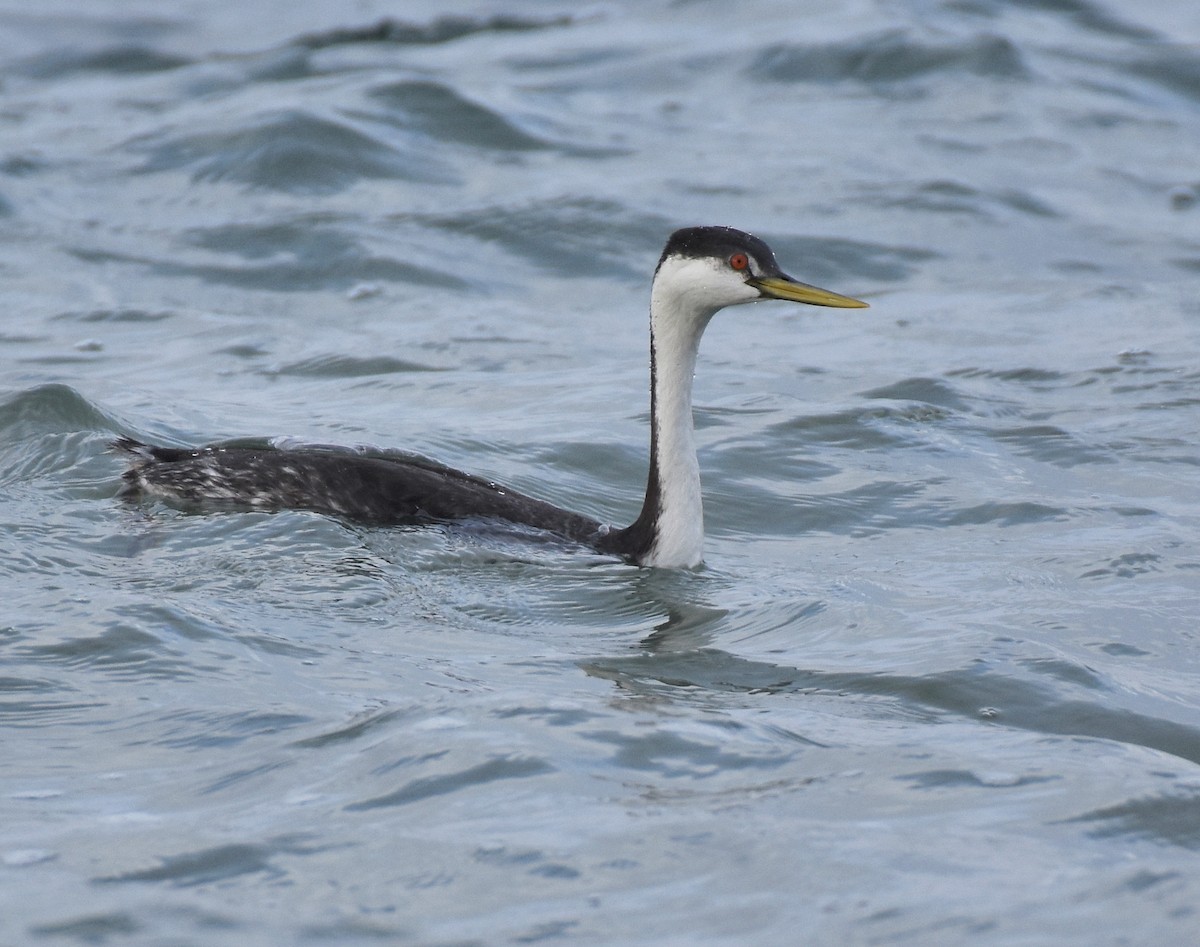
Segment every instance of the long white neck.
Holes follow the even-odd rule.
[[[718,307],[657,280],[651,296],[651,406],[652,420],[651,465],[646,504],[642,514],[643,527],[652,527],[648,551],[641,557],[644,565],[672,568],[694,567],[702,562],[704,529],[701,485],[694,433],[692,397],[693,380],[701,336]]]

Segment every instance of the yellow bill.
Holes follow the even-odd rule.
[[[811,305],[840,308],[869,308],[868,303],[784,277],[761,277],[747,281],[760,290],[766,297],[803,303]]]

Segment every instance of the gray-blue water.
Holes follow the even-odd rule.
[[[566,3],[198,2],[3,0],[0,25],[0,943],[176,945],[381,944],[1115,944],[1192,942],[1200,921],[1200,6],[1168,0],[910,0]],[[616,523],[637,514],[647,464],[647,282],[668,232],[690,223],[729,223],[766,237],[792,275],[872,302],[857,313],[767,304],[722,313],[706,335],[697,382],[697,420],[707,504],[707,567],[691,573],[641,570],[581,552],[462,529],[370,530],[308,513],[199,515],[117,500],[121,463],[104,445],[122,433],[179,445],[254,436],[414,450]]]

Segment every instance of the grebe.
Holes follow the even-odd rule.
[[[796,281],[781,271],[769,246],[757,237],[728,227],[706,226],[681,229],[670,236],[655,270],[650,299],[650,467],[644,503],[637,519],[629,527],[615,528],[472,475],[419,458],[369,455],[335,448],[213,447],[185,449],[152,446],[124,437],[111,446],[135,457],[123,476],[125,497],[155,497],[194,507],[254,510],[305,509],[374,525],[422,524],[469,519],[497,520],[542,531],[643,566],[690,569],[702,563],[703,509],[692,413],[692,383],[701,336],[712,317],[723,307],[773,299],[837,308],[866,308],[867,303]]]

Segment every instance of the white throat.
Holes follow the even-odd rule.
[[[718,257],[678,255],[664,256],[656,272],[651,293],[651,357],[652,457],[645,502],[637,520],[621,534],[628,541],[627,550],[639,564],[669,568],[691,568],[703,561],[703,507],[692,411],[693,380],[701,336],[715,313],[724,307],[757,301],[763,296],[737,269]]]
[[[701,336],[718,308],[701,293],[688,292],[686,287],[697,285],[695,279],[682,272],[659,272],[651,295],[652,396],[655,456],[659,494],[659,507],[654,540],[642,564],[668,568],[691,568],[702,563],[704,530],[702,494],[694,431],[692,395],[694,375]]]

